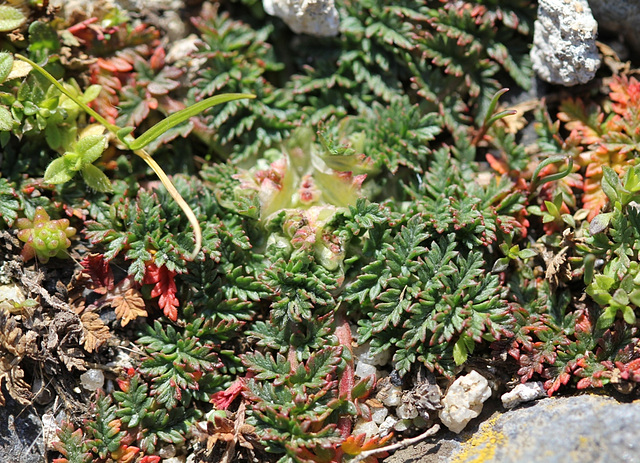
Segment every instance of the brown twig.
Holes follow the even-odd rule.
[[[352,461],[352,463],[357,463],[362,461],[369,457],[380,453],[393,451],[401,449],[417,443],[427,438],[432,436],[438,432],[440,427],[437,423],[425,432],[415,437],[406,439],[391,445],[386,446],[375,449],[365,451],[356,456]]]

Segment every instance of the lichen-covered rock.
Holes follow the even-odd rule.
[[[448,390],[442,402],[443,408],[439,413],[439,417],[443,424],[453,432],[457,433],[461,432],[472,419],[477,417],[481,412],[483,407],[483,403],[491,396],[491,391],[487,379],[474,370],[470,373],[455,380]]]
[[[506,393],[501,396],[502,403],[505,408],[513,408],[519,404],[535,400],[547,396],[547,395],[542,382],[528,382],[526,383],[517,385],[514,389]]]
[[[296,33],[305,33],[311,35],[323,37],[334,36],[338,34],[339,26],[339,16],[333,0],[263,0],[264,11],[273,16],[278,16]]]
[[[630,47],[635,51],[640,53],[640,33],[638,33],[638,28],[640,24],[640,0],[589,0],[589,4],[591,8],[593,15],[598,23],[598,27],[606,30],[622,34]]]
[[[542,79],[550,83],[568,86],[585,83],[592,79],[600,65],[600,60],[596,45],[597,25],[586,0],[540,0],[538,7],[538,16],[534,28],[534,43],[531,53],[533,68]]]

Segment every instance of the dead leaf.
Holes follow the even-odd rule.
[[[80,318],[84,331],[84,348],[90,353],[95,351],[111,337],[111,334],[108,328],[100,318],[98,314],[90,311],[86,311],[81,314]]]
[[[115,296],[111,302],[112,307],[114,307],[117,318],[121,320],[122,326],[125,326],[131,321],[140,316],[147,316],[147,313],[145,309],[145,304],[141,294],[136,288],[129,288],[121,295]]]
[[[75,313],[68,311],[56,312],[54,319],[50,322],[46,343],[44,346],[48,355],[55,357],[56,352],[58,357],[65,365],[69,371],[75,368],[82,371],[86,370],[83,358],[84,354],[83,350],[79,347],[83,340],[84,330],[79,318]]]
[[[500,123],[504,125],[508,133],[517,133],[525,127],[528,123],[528,122],[525,116],[526,113],[535,109],[540,105],[540,100],[529,100],[507,108],[501,108],[500,110],[504,109],[509,110],[516,110],[516,115],[511,116],[500,119]]]
[[[29,384],[24,379],[24,372],[19,365],[13,365],[10,356],[2,356],[0,359],[0,389],[4,379],[5,386],[11,397],[23,405],[29,405],[33,396]],[[0,392],[0,406],[4,406],[6,402],[5,398]]]
[[[246,406],[244,400],[240,404],[235,414],[229,414],[230,418],[225,417],[215,416],[213,423],[209,421],[198,423],[196,427],[197,436],[201,440],[206,440],[206,444],[208,456],[211,456],[213,450],[218,442],[222,442],[226,443],[223,455],[219,460],[220,463],[227,463],[237,460],[236,449],[238,445],[246,450],[249,455],[249,462],[255,459],[254,450],[261,448],[254,427],[245,423]]]

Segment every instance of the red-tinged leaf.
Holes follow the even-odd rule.
[[[215,393],[211,396],[210,402],[215,405],[217,409],[222,410],[226,410],[231,404],[240,394],[240,393],[246,389],[243,379],[238,379],[224,391],[222,391]]]
[[[166,266],[158,267],[152,262],[147,264],[145,275],[143,279],[143,284],[155,284],[151,292],[151,297],[159,297],[158,304],[168,318],[173,321],[177,321],[177,309],[179,302],[176,296],[177,289],[174,279],[176,273],[167,269]]]
[[[90,289],[100,294],[104,294],[114,288],[114,279],[113,274],[108,262],[104,258],[103,254],[90,254],[82,260],[81,264],[85,271],[90,277],[94,285]]]
[[[137,447],[129,446],[125,445],[121,445],[119,449],[111,453],[111,457],[115,462],[120,463],[129,463],[133,462],[137,454],[141,450]]]
[[[128,72],[133,70],[133,67],[131,63],[124,59],[119,57],[112,57],[107,60],[102,58],[98,58],[97,63],[99,67],[110,72]]]
[[[151,69],[157,71],[164,67],[165,63],[165,58],[166,54],[164,49],[161,45],[154,50],[154,51],[150,59],[150,63]]]
[[[341,445],[342,451],[346,454],[355,456],[360,454],[365,451],[376,449],[384,446],[388,441],[392,439],[393,435],[392,432],[383,438],[375,437],[365,440],[367,435],[363,433],[356,436],[350,435]],[[383,458],[387,456],[388,452],[383,452],[367,457],[363,461],[367,463],[377,463],[379,458]]]
[[[160,462],[160,458],[159,456],[155,456],[149,455],[144,457],[138,462],[141,463],[158,463]]]

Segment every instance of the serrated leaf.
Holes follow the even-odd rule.
[[[14,61],[12,56],[10,53],[2,52],[0,55],[0,83],[4,82],[8,77],[10,73],[13,66]]]
[[[129,288],[124,294],[116,296],[112,301],[111,304],[115,309],[116,317],[121,320],[121,325],[126,326],[131,321],[139,317],[146,317],[147,315],[144,301],[139,291],[133,288]]]
[[[105,135],[91,134],[79,139],[74,146],[74,152],[80,155],[83,163],[90,164],[97,160],[102,154],[106,146],[106,139]]]
[[[111,192],[112,190],[111,182],[104,172],[97,167],[92,164],[88,164],[82,168],[81,172],[84,179],[88,187],[100,192]]]

